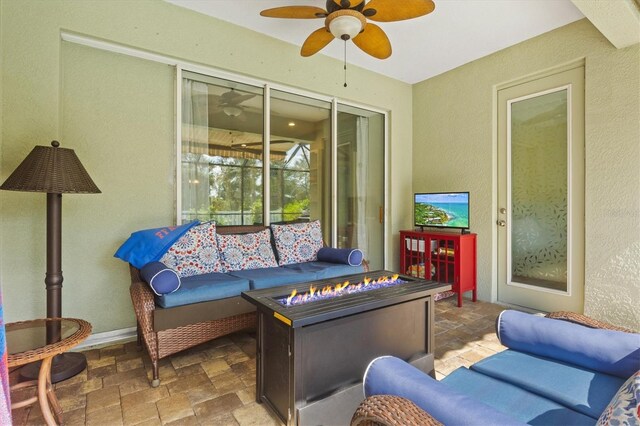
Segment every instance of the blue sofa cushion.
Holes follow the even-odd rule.
[[[599,417],[622,384],[624,379],[562,362],[511,350],[507,350],[500,353],[493,355],[478,362],[469,368],[474,371],[514,385],[532,392],[596,419]]]
[[[519,425],[523,423],[489,406],[451,388],[445,384],[437,381],[418,369],[398,358],[390,356],[385,356],[373,360],[369,365],[363,378],[364,393],[366,397],[373,395],[395,395],[407,398],[445,425]]]
[[[640,364],[640,334],[628,333],[616,331],[590,328],[577,324],[555,319],[546,318],[511,310],[506,310],[501,313],[497,320],[496,329],[498,337],[503,345],[515,350],[558,360],[626,379],[635,372]]]
[[[172,244],[177,240],[192,227],[200,223],[197,220],[191,223],[175,226],[142,230],[134,232],[130,236],[119,248],[113,256],[133,265],[135,268],[140,269],[149,262],[159,260]]]
[[[283,267],[285,268],[303,273],[312,273],[316,275],[314,279],[319,280],[332,278],[345,275],[361,273],[365,271],[362,265],[356,266],[351,266],[344,264],[340,264],[317,261],[286,265]]]
[[[471,399],[485,404],[522,422],[534,425],[593,425],[596,420],[592,418],[555,402],[513,385],[462,367],[451,373],[442,380],[443,385],[447,387],[453,392],[459,393],[467,396]],[[449,409],[453,411],[465,411],[468,407],[449,405]],[[501,424],[490,418],[478,416],[478,420],[487,420],[487,424]]]
[[[262,289],[274,287],[282,285],[290,284],[309,281],[314,281],[316,276],[315,272],[302,272],[291,269],[280,267],[275,267],[271,268],[265,268],[246,270],[234,271],[227,274],[250,281],[250,289]]]
[[[154,293],[158,296],[176,291],[180,288],[181,282],[177,273],[172,269],[166,266],[163,262],[151,262],[142,267],[140,274],[144,281],[148,283]]]
[[[195,275],[181,279],[181,288],[176,292],[156,297],[156,303],[163,308],[167,308],[191,304],[201,302],[226,298],[240,295],[244,291],[250,290],[249,280],[228,275],[230,274],[216,273],[207,273],[209,274]]]
[[[341,248],[323,247],[318,251],[317,258],[318,261],[341,264],[344,264],[352,266],[360,266],[363,260],[363,254],[361,250],[353,248]]]

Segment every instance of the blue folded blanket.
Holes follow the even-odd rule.
[[[166,251],[170,248],[172,244],[192,227],[201,223],[197,220],[192,222],[178,226],[149,229],[135,232],[121,245],[113,256],[129,263],[139,269],[150,262],[159,260]]]
[[[346,264],[352,266],[360,266],[363,260],[363,255],[362,250],[350,248],[338,249],[340,248],[323,247],[318,251],[317,258],[318,261],[341,264]]]

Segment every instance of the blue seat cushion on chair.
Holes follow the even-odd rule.
[[[506,310],[501,313],[496,322],[496,332],[502,344],[512,349],[519,351],[559,360],[626,379],[637,371],[640,360],[640,334],[600,329],[595,329],[561,320],[542,317],[511,310]]]
[[[618,377],[602,373],[554,360],[510,350],[506,350],[482,360],[471,366],[472,370],[530,391],[596,419],[600,416],[625,380]]]
[[[312,262],[306,262],[295,264],[285,265],[284,268],[293,270],[304,273],[314,273],[316,280],[328,279],[340,276],[361,273],[365,271],[362,265],[356,266],[352,266],[345,264],[340,264],[318,261],[314,261]]]
[[[156,297],[156,303],[162,307],[167,308],[191,304],[201,302],[226,298],[235,296],[239,296],[241,292],[250,290],[250,285],[249,280],[232,276],[222,273],[210,273],[181,278],[181,286],[179,290],[172,293]]]
[[[250,284],[251,289],[263,289],[283,285],[316,280],[316,276],[315,272],[302,272],[291,269],[280,267],[274,267],[272,268],[263,268],[247,270],[233,271],[227,274],[248,280]]]
[[[522,422],[533,425],[594,425],[597,420],[562,405],[511,384],[463,367],[462,366],[442,379],[442,383],[450,388],[475,400],[483,403]],[[481,423],[485,419],[487,424],[501,424],[479,416],[477,420]],[[467,407],[459,406],[450,408],[465,411]]]
[[[434,379],[415,367],[396,357],[384,356],[373,360],[369,365],[365,373],[363,384],[365,396],[380,395],[395,395],[409,399],[440,422],[446,425],[522,425],[523,423],[506,414],[453,389],[445,384]]]

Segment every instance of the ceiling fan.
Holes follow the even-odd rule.
[[[321,50],[335,38],[346,41],[351,39],[353,43],[366,53],[378,59],[387,59],[392,53],[390,41],[384,31],[379,26],[367,21],[390,22],[411,19],[428,14],[436,8],[432,0],[326,0],[326,10],[316,6],[289,6],[266,9],[261,12],[261,16],[277,18],[306,19],[325,18],[324,26],[313,32],[304,42],[301,49],[301,55],[305,57],[311,56]]]
[[[255,97],[255,94],[241,94],[237,92],[233,89],[232,89],[227,92],[223,93],[219,98],[217,107],[225,114],[230,117],[238,117],[244,110],[244,106],[240,104],[246,101]]]

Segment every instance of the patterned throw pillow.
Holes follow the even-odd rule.
[[[636,425],[640,424],[640,370],[635,373],[622,385],[598,420],[595,426],[614,425]]]
[[[192,228],[179,238],[162,257],[160,261],[170,268],[176,271],[181,278],[208,273],[217,272],[225,272],[220,260],[216,237],[216,227],[215,223],[204,223]]]
[[[316,220],[308,223],[300,223],[281,225],[271,225],[274,237],[276,249],[279,257],[279,264],[283,265],[313,261],[317,260],[318,251],[323,247],[323,241],[320,221]]]
[[[274,267],[278,266],[272,249],[269,229],[264,230],[256,233],[226,235],[218,234],[217,239],[222,263],[226,271],[233,271]]]

